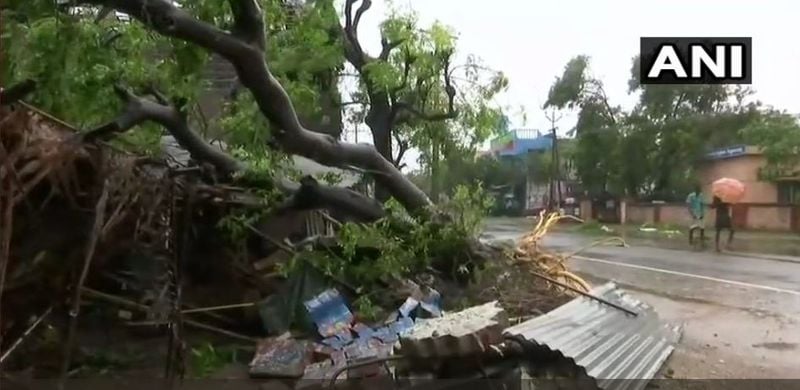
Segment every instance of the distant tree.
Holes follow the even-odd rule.
[[[501,111],[492,102],[492,98],[507,87],[508,82],[504,75],[481,64],[475,56],[469,56],[464,64],[455,64],[456,38],[452,30],[438,23],[420,28],[416,14],[393,11],[380,25],[382,50],[376,55],[369,55],[359,40],[359,28],[361,20],[372,4],[372,0],[345,0],[345,21],[343,27],[345,56],[358,77],[358,90],[353,93],[348,107],[349,117],[357,121],[363,120],[371,130],[374,144],[381,155],[399,167],[408,148],[418,148],[429,162],[438,163],[443,148],[461,144],[475,145],[487,139],[498,127]]]
[[[758,103],[750,103],[746,100],[752,93],[749,89],[719,85],[643,85],[638,82],[638,58],[634,58],[629,85],[630,93],[639,93],[639,102],[629,113],[610,103],[602,82],[591,75],[588,56],[578,56],[569,61],[562,75],[558,77],[549,92],[546,107],[578,110],[578,118],[575,128],[576,140],[574,159],[577,174],[584,188],[593,194],[605,191],[632,196],[670,198],[681,197],[694,180],[696,162],[710,149],[742,142],[740,130],[759,116]]]
[[[620,136],[620,123],[623,119],[621,109],[611,105],[601,81],[593,77],[589,70],[589,56],[577,56],[568,62],[562,75],[557,77],[549,92],[544,108],[571,109],[578,109],[578,120],[575,127],[576,141],[574,155],[577,173],[584,187],[591,192],[599,192],[607,190],[615,172],[619,171],[616,160],[610,157],[617,149]]]
[[[796,116],[776,110],[770,110],[741,130],[743,138],[750,144],[761,147],[768,164],[762,169],[761,174],[764,179],[774,179],[779,177],[796,175],[800,170],[800,125]]]

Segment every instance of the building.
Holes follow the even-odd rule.
[[[492,140],[488,153],[500,158],[526,158],[533,153],[549,153],[553,147],[553,137],[549,134],[542,134],[539,130],[531,129],[516,129],[507,132]],[[534,214],[548,206],[550,198],[550,190],[551,184],[549,180],[543,182],[534,180],[529,171],[526,177],[524,192],[523,207],[527,214]],[[560,193],[565,199],[572,194],[575,182],[571,180],[572,172],[565,172],[572,164],[564,164],[562,159],[561,175],[569,179],[557,181],[554,191],[556,195]],[[563,142],[562,139],[558,139],[559,143]]]
[[[739,229],[749,229],[783,231],[800,231],[800,167],[794,172],[785,177],[774,180],[764,180],[760,174],[762,169],[766,164],[766,158],[756,146],[737,145],[712,151],[698,164],[698,176],[708,201],[710,202],[711,186],[715,180],[725,177],[739,180],[746,186],[746,192],[742,202],[732,206],[732,214],[734,226]],[[683,226],[689,226],[691,219],[684,203],[625,202],[625,223],[638,224],[667,224]],[[710,210],[706,220],[713,222],[715,218],[714,210]],[[581,211],[591,215],[591,209]],[[581,208],[591,208],[587,203]]]
[[[756,146],[736,145],[731,147],[716,150],[708,153],[705,159],[698,168],[699,178],[709,194],[711,183],[720,178],[727,177],[739,180],[746,186],[746,192],[742,203],[763,204],[800,204],[800,172],[795,172],[786,177],[775,180],[762,180],[760,172],[766,164],[766,159]]]

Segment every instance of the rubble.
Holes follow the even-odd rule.
[[[432,358],[443,358],[468,356],[481,353],[491,345],[498,344],[503,341],[502,331],[509,325],[505,311],[495,301],[437,318],[426,320],[419,320],[411,330],[400,339],[401,353],[409,357]]]
[[[458,359],[483,355],[505,342],[503,331],[509,324],[509,315],[535,318],[570,300],[574,290],[588,291],[588,284],[563,266],[567,256],[545,253],[538,248],[538,240],[559,217],[543,216],[518,247],[507,250],[486,245],[471,248],[490,261],[477,281],[465,286],[432,269],[431,275],[403,275],[416,281],[402,280],[403,288],[394,288],[389,280],[381,291],[364,291],[334,277],[305,260],[309,248],[335,249],[340,222],[322,210],[291,210],[268,215],[262,223],[241,223],[243,242],[238,246],[222,240],[218,229],[224,217],[245,209],[264,208],[261,200],[246,189],[219,182],[200,164],[196,165],[183,154],[181,164],[168,164],[123,152],[103,142],[86,142],[76,130],[32,107],[20,104],[12,111],[0,106],[4,126],[0,144],[16,159],[6,161],[0,170],[4,185],[12,174],[19,175],[13,198],[3,193],[4,209],[13,211],[13,223],[2,227],[13,233],[4,246],[9,248],[8,267],[2,298],[3,370],[26,370],[41,352],[46,328],[53,335],[63,322],[75,321],[74,346],[93,333],[84,317],[96,316],[105,328],[119,328],[124,337],[114,342],[138,345],[143,338],[166,338],[166,359],[148,359],[160,376],[186,376],[188,348],[196,331],[208,332],[226,341],[248,344],[252,351],[248,373],[253,379],[288,378],[304,385],[313,380],[395,377],[405,375],[383,365],[390,360],[416,360],[420,366],[431,365],[431,372],[413,375],[439,377],[449,370],[458,375],[473,375],[481,369]],[[384,322],[369,322],[347,304],[363,293],[381,296],[385,307],[396,308]],[[74,374],[83,360],[80,355],[60,361],[63,378]],[[56,338],[45,352],[52,357],[73,349],[70,342]],[[489,302],[452,313],[448,309],[466,302]],[[282,266],[292,263],[292,274],[282,273]],[[378,257],[381,248],[368,248]],[[50,370],[42,375],[59,375]]]

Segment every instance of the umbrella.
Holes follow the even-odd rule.
[[[737,203],[743,198],[745,191],[745,185],[738,180],[729,178],[722,178],[712,183],[712,191],[713,195],[719,197],[724,203]]]

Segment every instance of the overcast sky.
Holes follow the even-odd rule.
[[[394,0],[395,6],[412,8],[418,12],[423,27],[437,20],[455,29],[459,35],[458,49],[460,58],[474,53],[488,65],[505,73],[510,80],[510,90],[498,99],[498,104],[511,107],[510,115],[513,127],[544,129],[550,127],[540,107],[545,100],[549,88],[568,60],[576,55],[585,54],[590,56],[592,73],[602,80],[612,103],[631,107],[637,98],[627,92],[632,57],[639,51],[639,37],[647,36],[748,36],[753,38],[753,87],[756,91],[755,97],[767,104],[800,114],[800,49],[797,42],[800,37],[800,0],[575,0],[540,1],[528,0]],[[366,47],[375,53],[380,47],[377,27],[387,9],[387,0],[373,0],[373,6],[363,19],[359,32]],[[573,114],[564,116],[557,126],[565,131],[574,125],[575,118]],[[417,166],[416,153],[407,155],[406,162],[413,167]],[[527,124],[518,113],[518,107],[526,107]],[[367,141],[368,133],[360,133],[359,142]]]

